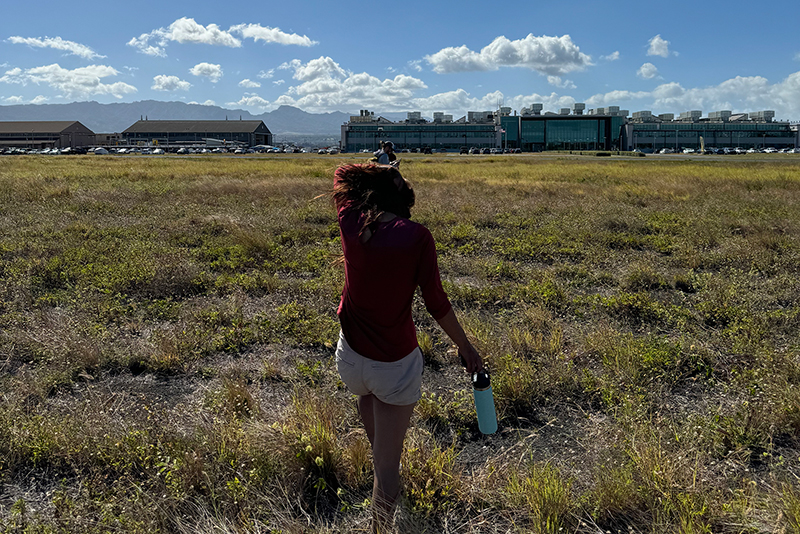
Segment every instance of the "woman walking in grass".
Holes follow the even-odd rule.
[[[414,191],[395,165],[344,165],[335,171],[333,196],[337,209],[345,263],[345,283],[338,311],[341,329],[336,355],[337,367],[343,381],[351,392],[359,396],[358,408],[372,448],[374,469],[373,500],[373,532],[385,532],[390,525],[400,490],[399,467],[404,438],[415,405],[421,396],[422,354],[419,348],[412,316],[412,301],[415,290],[419,286],[428,311],[458,347],[470,374],[483,368],[482,359],[469,341],[457,319],[441,284],[433,237],[425,227],[408,219],[415,200]]]

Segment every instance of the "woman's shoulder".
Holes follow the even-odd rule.
[[[413,237],[414,241],[421,242],[433,241],[433,237],[429,229],[424,224],[405,218],[398,218],[399,225],[401,226],[403,232],[412,237]]]

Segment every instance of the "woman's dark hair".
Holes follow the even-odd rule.
[[[404,218],[410,218],[410,210],[415,204],[415,195],[413,190],[397,169],[391,166],[375,165],[371,164],[363,165],[352,164],[340,167],[336,172],[338,179],[333,191],[334,202],[338,205],[348,202],[366,216],[360,235],[368,228],[374,233],[377,228],[378,220],[384,213],[388,212]],[[399,189],[396,180],[401,184]]]

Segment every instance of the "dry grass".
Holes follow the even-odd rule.
[[[537,156],[473,158],[410,155],[402,166],[418,193],[414,219],[427,225],[437,240],[442,277],[467,331],[491,366],[501,432],[488,438],[478,432],[467,381],[445,338],[416,299],[414,313],[425,358],[424,399],[419,403],[403,457],[404,501],[397,518],[398,532],[537,532],[736,533],[797,532],[800,527],[800,331],[800,178],[800,161],[790,158],[714,160],[543,157]],[[368,529],[372,458],[353,403],[336,374],[331,358],[338,331],[335,309],[342,284],[339,238],[332,206],[325,198],[335,166],[347,155],[240,158],[0,158],[0,532],[356,532]]]

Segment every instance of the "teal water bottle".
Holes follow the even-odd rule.
[[[479,429],[484,434],[494,434],[497,430],[497,420],[490,378],[487,368],[472,374],[473,394]]]

